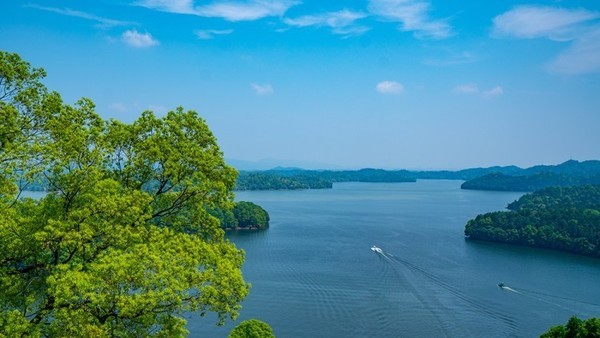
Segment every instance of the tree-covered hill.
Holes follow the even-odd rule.
[[[595,160],[579,162],[574,160],[570,160],[561,164],[554,166],[536,166],[511,173],[495,172],[468,180],[461,185],[461,189],[484,190],[513,191],[533,191],[552,186],[566,186],[596,184],[600,184],[600,161]]]
[[[331,171],[327,170],[323,171],[295,169],[282,169],[276,170],[247,172],[243,171],[239,174],[235,189],[238,190],[264,190],[307,189],[331,189],[334,182],[415,182],[416,180],[410,172],[404,170],[392,171],[377,169],[369,169],[338,171]]]
[[[587,185],[571,187],[551,187],[522,196],[519,200],[508,205],[509,211],[494,212],[480,215],[466,223],[465,235],[471,239],[501,242],[566,251],[591,256],[600,257],[600,185]]]

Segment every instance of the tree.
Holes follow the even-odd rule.
[[[208,311],[217,313],[219,325],[229,318],[234,319],[249,288],[240,274],[245,255],[226,240],[217,219],[207,213],[208,208],[232,208],[236,171],[225,164],[215,139],[205,122],[194,112],[179,108],[159,118],[146,111],[132,124],[102,120],[89,99],[82,99],[73,106],[64,104],[58,93],[48,93],[39,81],[44,75],[43,70],[32,68],[15,54],[1,53],[0,58],[0,74],[1,118],[10,120],[11,127],[2,126],[0,154],[0,182],[26,182],[10,189],[0,189],[0,336],[85,336],[102,337],[125,336],[184,336],[187,332],[182,314],[195,311],[202,316]],[[44,179],[50,192],[42,199],[19,198],[20,191],[30,182]],[[18,69],[19,76],[12,76],[6,69]]]
[[[541,338],[585,338],[600,337],[600,318],[590,318],[586,320],[582,320],[576,317],[571,317],[565,326],[560,325],[551,328],[545,333],[541,335]]]
[[[266,323],[255,319],[250,319],[252,320],[243,321],[231,331],[228,337],[231,338],[275,338],[274,334],[271,327]]]

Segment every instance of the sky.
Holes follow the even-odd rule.
[[[292,166],[316,169],[353,169],[366,167],[392,169],[454,169],[500,165],[558,164],[570,159],[583,160],[600,159],[600,2],[596,0],[551,1],[522,1],[364,0],[360,1],[278,0],[109,0],[4,1],[0,7],[0,50],[19,53],[24,60],[47,71],[44,83],[71,104],[83,96],[93,100],[100,116],[132,123],[144,110],[153,110],[159,117],[179,106],[198,112],[207,122],[226,158],[233,163]]]

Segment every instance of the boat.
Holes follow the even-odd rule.
[[[383,253],[382,249],[374,245],[371,248],[371,250],[377,253],[383,254],[381,253]]]
[[[503,282],[500,282],[498,285],[498,287],[503,288],[506,286]]]

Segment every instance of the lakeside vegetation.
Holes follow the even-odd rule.
[[[492,212],[480,215],[468,222],[465,227],[465,235],[470,239],[499,242],[566,251],[589,256],[600,257],[600,185],[587,185],[572,187],[552,187],[524,195],[518,200],[508,205],[509,211]]]

